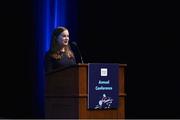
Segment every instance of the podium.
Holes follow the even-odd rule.
[[[79,64],[77,65],[71,66],[64,68],[62,68],[52,72],[46,74],[45,91],[45,118],[53,119],[51,118],[60,119],[124,119],[125,117],[125,95],[126,97],[125,88],[125,70],[127,65],[125,64],[119,64],[119,77],[118,82],[120,87],[119,88],[119,93],[118,98],[119,96],[119,103],[118,101],[119,107],[116,109],[94,110],[92,110],[88,109],[88,104],[87,106],[88,100],[88,64]]]

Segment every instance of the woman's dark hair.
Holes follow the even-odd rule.
[[[54,54],[58,54],[57,53],[59,50],[61,46],[59,45],[57,40],[59,35],[64,31],[69,29],[66,28],[61,26],[56,28],[53,30],[50,46],[49,53],[50,55]],[[74,58],[74,55],[70,48],[69,44],[68,46],[65,47],[66,52],[65,52],[68,57],[70,58]]]
[[[61,26],[56,28],[53,30],[50,46],[50,51],[49,49],[50,53],[52,53],[56,52],[59,48],[57,39],[60,34],[64,31],[68,29],[66,28]]]

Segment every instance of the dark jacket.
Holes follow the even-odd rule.
[[[77,64],[76,63],[76,62],[75,58],[68,58],[68,56],[64,53],[63,52],[60,59],[54,59],[54,58],[50,56],[51,55],[47,53],[45,56],[45,70],[46,74],[48,72],[50,72],[57,69],[70,66],[73,65]]]

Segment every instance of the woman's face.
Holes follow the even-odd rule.
[[[69,34],[68,30],[64,30],[58,37],[57,42],[58,40],[59,45],[66,46],[69,44]]]

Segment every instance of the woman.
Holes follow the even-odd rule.
[[[76,64],[76,62],[74,54],[70,47],[69,42],[69,32],[67,28],[60,26],[62,27],[56,27],[58,28],[54,29],[51,40],[51,45],[49,50],[46,55],[46,64],[45,66],[46,72],[49,72],[53,70],[58,68],[65,67],[67,66]]]

